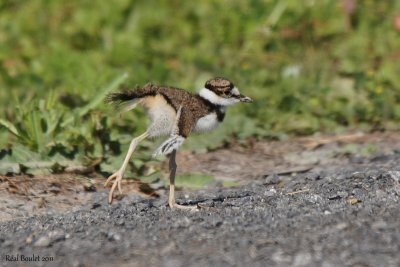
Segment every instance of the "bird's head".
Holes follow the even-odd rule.
[[[249,97],[245,96],[241,94],[236,86],[230,81],[224,78],[218,77],[209,80],[206,82],[204,87],[199,92],[200,96],[214,104],[224,106],[232,105],[239,102],[252,102],[253,100]]]

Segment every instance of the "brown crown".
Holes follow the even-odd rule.
[[[219,77],[208,80],[205,84],[205,88],[206,88],[218,94],[224,94],[230,92],[234,87],[233,83],[225,78],[224,78]]]

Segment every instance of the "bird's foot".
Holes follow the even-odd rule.
[[[170,203],[169,205],[171,209],[179,209],[191,211],[197,211],[201,208],[197,205],[182,205],[175,203]]]
[[[111,182],[114,178],[115,180],[110,190],[108,199],[109,203],[111,203],[113,198],[113,193],[116,187],[118,186],[118,191],[119,189],[120,194],[122,194],[121,183],[123,175],[123,171],[119,170],[110,176],[108,178],[104,185],[106,187],[110,181]]]

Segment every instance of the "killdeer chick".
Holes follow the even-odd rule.
[[[158,86],[150,83],[141,88],[123,92],[112,93],[107,96],[106,101],[122,107],[124,111],[129,111],[139,105],[143,106],[151,122],[147,130],[142,134],[131,141],[128,152],[120,169],[108,178],[105,185],[114,180],[113,184],[109,193],[109,203],[111,203],[113,198],[113,193],[116,187],[122,192],[121,187],[121,181],[131,156],[139,142],[148,137],[152,138],[164,136],[168,137],[155,151],[153,155],[155,157],[162,154],[169,155],[170,186],[169,201],[170,208],[184,208],[193,207],[178,205],[175,200],[175,177],[177,165],[175,160],[177,149],[181,146],[191,133],[200,133],[210,131],[214,129],[224,120],[226,107],[241,102],[252,102],[252,99],[241,94],[238,89],[233,83],[226,79],[222,78],[214,78],[207,81],[204,87],[196,94],[192,94],[182,89],[172,87]]]

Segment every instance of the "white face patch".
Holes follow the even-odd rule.
[[[210,90],[206,88],[202,88],[199,92],[199,94],[200,96],[214,104],[223,106],[227,106],[232,105],[236,103],[240,102],[240,100],[236,98],[224,98],[219,96]],[[237,88],[236,89],[238,92]]]

